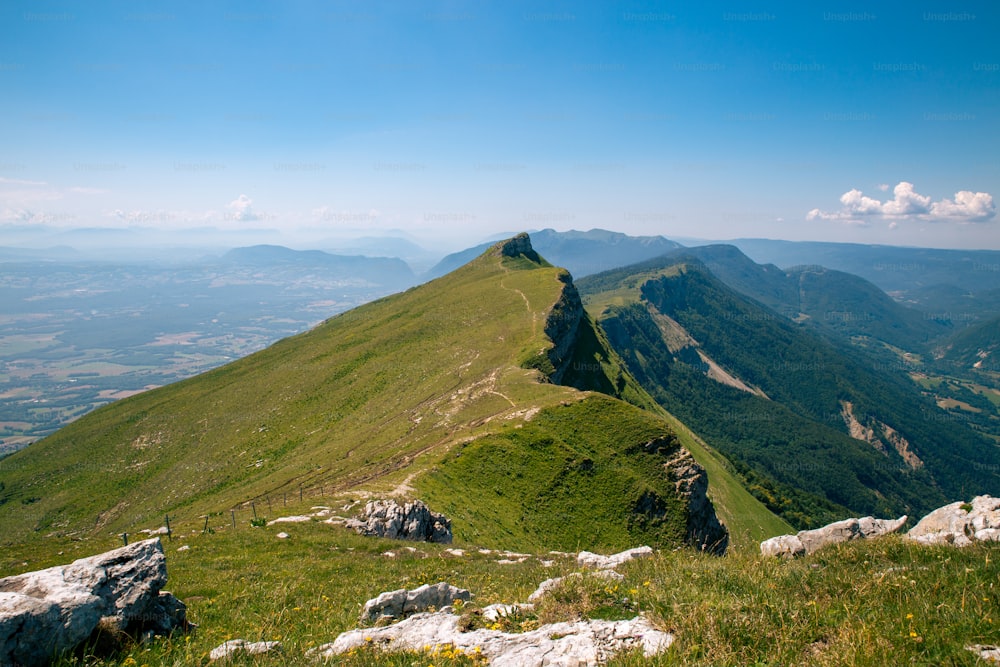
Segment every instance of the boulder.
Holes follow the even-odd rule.
[[[648,546],[641,546],[608,556],[606,556],[586,551],[580,552],[577,557],[577,561],[580,566],[595,569],[613,569],[622,564],[632,560],[651,556],[653,552],[652,548]]]
[[[343,524],[363,535],[440,543],[452,543],[452,535],[450,522],[444,515],[433,512],[419,499],[401,506],[395,500],[376,500],[368,502],[359,518],[346,520]]]
[[[225,642],[219,646],[211,650],[209,657],[210,661],[214,661],[231,658],[240,654],[247,655],[259,655],[282,650],[282,646],[281,642],[275,641],[269,641],[251,642],[241,639],[234,639]]]
[[[698,464],[687,449],[679,447],[664,465],[675,484],[675,489],[679,497],[686,501],[688,514],[686,542],[700,550],[722,556],[728,547],[729,538],[728,529],[719,521],[712,502],[708,496],[709,479],[704,467]],[[664,450],[671,445],[662,443],[662,439],[652,441],[645,446],[648,451]]]
[[[973,498],[971,503],[955,502],[933,511],[918,522],[907,534],[907,538],[926,544],[948,544],[958,546],[966,546],[977,541],[996,541],[1000,536],[1000,499],[986,495]]]
[[[760,544],[760,549],[763,556],[789,557],[787,558],[803,556],[807,553],[804,545],[797,535],[780,535],[764,541]]]
[[[869,539],[892,533],[901,529],[908,518],[904,516],[894,520],[884,519],[875,519],[871,517],[851,518],[829,524],[820,528],[801,531],[795,535],[781,535],[764,541],[760,545],[761,555],[784,557],[789,558],[813,553],[824,547],[858,539]]]
[[[176,629],[188,629],[185,605],[170,594],[161,590],[167,579],[164,553],[159,540],[154,538],[61,566],[0,579],[0,665],[23,665],[28,667],[48,664],[54,655],[73,648],[97,632],[123,633],[137,637],[148,633],[167,634]]]
[[[977,654],[980,659],[987,662],[1000,664],[1000,647],[992,645],[980,645],[969,645],[964,648]]]
[[[637,649],[648,658],[666,650],[674,640],[673,636],[655,628],[643,617],[620,621],[592,620],[548,624],[526,633],[508,633],[486,629],[463,632],[459,629],[460,616],[448,612],[418,613],[392,626],[354,630],[342,633],[334,642],[312,649],[306,656],[315,659],[326,659],[358,648],[373,646],[389,652],[433,650],[447,648],[471,655],[479,653],[494,667],[510,667],[573,666],[602,664],[619,652]]]
[[[383,593],[365,603],[361,616],[362,620],[373,621],[382,618],[395,619],[431,609],[440,609],[452,605],[456,600],[469,601],[472,596],[468,590],[458,588],[443,581],[433,585],[423,585],[410,591],[403,589]]]

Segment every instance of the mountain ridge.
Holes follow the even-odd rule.
[[[602,341],[602,335],[578,304],[570,275],[539,258],[525,235],[498,245],[450,275],[333,317],[311,331],[283,340],[260,352],[204,374],[102,408],[9,458],[0,472],[0,522],[6,543],[47,535],[65,539],[133,528],[169,512],[216,512],[291,491],[389,493],[407,484],[422,493],[423,477],[411,473],[460,467],[453,455],[528,442],[521,451],[534,466],[549,471],[546,502],[525,504],[542,511],[518,520],[500,515],[496,534],[484,508],[469,516],[467,527],[487,541],[515,540],[539,545],[598,539],[617,546],[640,534],[674,543],[683,531],[685,506],[661,469],[664,454],[635,447],[672,435],[666,416],[590,391],[594,387],[655,407]],[[603,538],[582,522],[549,523],[568,498],[585,499],[600,510],[600,525],[623,527]],[[757,534],[779,525],[751,504],[740,508]],[[645,496],[654,513],[631,527],[628,519]],[[595,499],[582,494],[594,480],[619,492]],[[599,447],[575,434],[589,427],[609,434]],[[489,475],[511,488],[516,471],[497,470]],[[544,333],[550,317],[560,330],[555,342]],[[426,481],[429,497],[449,497]],[[576,388],[551,381],[557,370]],[[563,452],[553,461],[538,454],[543,450]],[[452,499],[476,510],[478,501]],[[714,484],[727,483],[721,467]],[[575,341],[558,353],[563,337]],[[669,449],[680,447],[673,435]],[[728,514],[741,520],[735,507]]]

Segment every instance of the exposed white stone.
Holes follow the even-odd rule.
[[[209,657],[211,661],[215,661],[228,658],[233,657],[239,654],[252,655],[258,655],[281,650],[282,646],[281,642],[275,641],[248,642],[242,639],[233,639],[225,642],[219,646],[211,650]]]
[[[469,601],[472,596],[470,592],[443,582],[432,585],[424,585],[412,590],[401,589],[383,593],[365,603],[361,616],[363,620],[371,621],[383,617],[394,619],[430,609],[440,609],[448,607],[458,600]]]
[[[971,645],[966,647],[967,650],[977,653],[982,660],[993,663],[1000,663],[1000,647],[992,645]]]
[[[280,532],[275,536],[279,539],[289,539],[290,537],[289,533],[284,532]]]
[[[267,523],[268,526],[281,523],[302,523],[311,521],[311,516],[304,516],[299,515],[293,516],[279,517],[268,522]]]
[[[967,546],[976,541],[996,541],[1000,527],[1000,499],[986,495],[973,498],[971,503],[955,502],[937,509],[926,516],[906,534],[908,538],[924,544],[944,544],[958,546]]]
[[[326,659],[363,646],[374,646],[389,652],[433,650],[442,647],[453,647],[469,654],[479,650],[492,667],[572,667],[601,664],[622,651],[638,649],[648,658],[666,650],[674,640],[673,636],[655,628],[643,617],[622,621],[595,620],[549,624],[532,631],[521,633],[506,633],[485,628],[463,633],[459,628],[459,616],[449,612],[419,613],[391,626],[354,630],[343,633],[332,643],[323,645],[307,653],[309,657]]]
[[[534,612],[534,604],[506,604],[498,603],[486,607],[482,609],[482,617],[491,622],[496,622],[502,618],[507,618],[514,617],[519,615]]]
[[[361,534],[372,536],[442,543],[451,543],[452,537],[450,522],[444,515],[432,512],[424,503],[418,500],[400,506],[395,500],[376,500],[367,502],[360,517],[356,519],[347,519],[343,524]]]
[[[641,546],[608,556],[606,556],[586,551],[580,552],[577,556],[577,561],[580,566],[595,569],[613,569],[624,563],[637,559],[651,556],[654,550],[648,546]]]
[[[176,628],[188,628],[185,606],[172,595],[161,590],[167,579],[164,553],[159,540],[154,538],[61,566],[0,579],[0,665],[46,665],[54,653],[72,648],[89,637],[98,625],[133,633],[165,634]]]
[[[895,532],[902,528],[907,519],[905,515],[897,519],[876,519],[872,517],[851,518],[831,523],[820,528],[801,531],[795,535],[781,535],[764,541],[759,545],[762,555],[789,558],[813,553],[824,547],[857,539],[870,539]]]

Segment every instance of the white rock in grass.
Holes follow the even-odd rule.
[[[988,662],[1000,664],[1000,647],[991,645],[971,645],[966,647],[966,649],[975,653],[983,660]]]
[[[284,532],[280,532],[275,536],[279,539],[289,539],[290,537],[289,533]]]
[[[666,650],[674,640],[674,636],[655,628],[643,617],[622,621],[595,620],[549,624],[529,632],[509,633],[486,629],[464,632],[459,629],[459,616],[448,612],[420,613],[391,626],[354,630],[343,633],[333,642],[307,652],[307,657],[325,659],[362,647],[373,646],[389,652],[412,651],[451,647],[470,655],[480,651],[492,667],[572,667],[601,664],[620,652],[637,649],[646,657],[651,657]]]
[[[311,517],[298,515],[300,516],[295,516],[279,517],[268,522],[267,525],[269,526],[280,523],[302,523],[311,521]]]
[[[258,655],[281,650],[282,646],[281,642],[273,641],[248,642],[242,639],[233,639],[225,642],[219,646],[211,650],[209,655],[210,661],[216,661],[222,659],[227,659],[235,656],[239,654],[252,655]]]
[[[472,596],[468,590],[462,589],[443,582],[432,585],[423,585],[415,589],[408,591],[404,589],[383,593],[365,603],[361,616],[363,620],[374,620],[381,617],[396,618],[427,610],[432,608],[439,609],[450,606],[457,600],[470,601]]]
[[[905,515],[897,519],[876,519],[872,517],[851,518],[831,523],[816,529],[801,531],[794,535],[782,535],[763,541],[760,545],[761,555],[790,558],[813,553],[824,547],[860,539],[871,539],[896,532],[902,528],[907,519]]]
[[[613,569],[618,566],[627,562],[640,558],[648,557],[653,554],[653,549],[648,546],[642,546],[607,556],[585,551],[580,552],[577,556],[577,561],[580,566],[596,569]]]
[[[189,629],[184,604],[162,589],[167,580],[165,556],[159,539],[153,538],[65,565],[0,579],[0,665],[49,665],[54,654],[71,649],[91,636],[98,625],[136,635],[149,633],[167,634],[176,629]]]
[[[937,509],[926,516],[907,533],[907,538],[925,544],[941,544],[959,546],[966,546],[978,541],[996,541],[1000,524],[1000,498],[983,495],[973,499],[971,503],[955,502]]]

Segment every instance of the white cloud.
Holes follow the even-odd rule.
[[[840,201],[843,205],[845,210],[855,216],[863,216],[877,214],[881,212],[882,208],[881,202],[877,200],[863,195],[861,191],[856,189],[852,189],[840,197]]]
[[[996,208],[992,195],[982,192],[960,191],[955,194],[954,200],[944,199],[932,205],[930,211],[932,216],[954,219],[962,219],[972,222],[986,221],[996,216]]]
[[[904,181],[897,184],[893,190],[894,198],[882,204],[882,214],[892,217],[923,214],[928,212],[930,208],[931,198],[915,192],[913,184]]]
[[[229,219],[243,222],[250,221],[255,221],[261,219],[253,212],[252,205],[252,200],[242,193],[237,199],[231,202],[226,206],[233,212],[227,216]]]
[[[885,192],[889,190],[890,186],[887,184],[880,184],[877,186],[880,191]]]
[[[984,222],[996,217],[996,208],[991,194],[982,192],[961,191],[955,194],[954,199],[944,199],[934,202],[930,196],[919,194],[912,183],[901,181],[893,189],[893,198],[885,201],[866,196],[859,189],[852,189],[840,196],[841,210],[826,212],[817,208],[809,211],[805,217],[809,220],[828,220],[839,221],[849,224],[867,224],[874,219],[889,220],[891,229],[895,229],[901,220],[920,220],[936,222],[946,221],[959,222]]]

